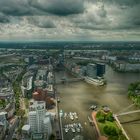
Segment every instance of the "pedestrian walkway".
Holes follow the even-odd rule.
[[[107,140],[108,138],[104,136],[102,136],[98,127],[96,119],[96,113],[98,112],[94,111],[92,113],[92,118],[96,129],[98,140]]]

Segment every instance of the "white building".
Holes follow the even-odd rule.
[[[34,134],[42,134],[45,138],[50,136],[52,132],[52,130],[51,121],[49,116],[46,116],[45,103],[44,101],[32,101],[31,103],[30,101],[29,116],[29,124],[31,129],[31,133]],[[34,136],[35,138],[35,135]]]
[[[2,125],[4,129],[4,133],[5,132],[8,126],[8,122],[6,118],[7,114],[7,112],[0,112],[0,125]]]
[[[22,128],[22,136],[23,140],[29,140],[29,139],[31,135],[30,134],[30,125],[24,125]]]
[[[53,76],[52,72],[49,72],[47,78],[47,80],[48,84],[52,84],[53,82]]]
[[[22,83],[21,89],[23,97],[26,97],[28,93],[29,94],[31,95],[33,86],[33,76],[31,76],[27,78],[25,84],[26,82],[26,86],[25,87]]]
[[[37,132],[39,133],[43,131],[43,120],[45,117],[45,111],[46,113],[45,108],[45,102],[43,101],[33,101],[32,103],[31,101],[29,116],[29,123],[31,127],[31,131],[33,132]]]
[[[92,78],[96,78],[97,74],[97,69],[96,64],[88,64],[87,67],[87,73],[86,73],[88,77]]]

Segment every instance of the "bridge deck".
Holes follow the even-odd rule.
[[[130,111],[118,114],[115,115],[117,116],[122,116],[135,113],[139,113],[140,111],[140,110],[133,110],[135,111]]]

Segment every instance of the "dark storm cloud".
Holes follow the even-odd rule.
[[[76,14],[83,13],[84,11],[84,0],[30,0],[30,5],[39,9],[47,12],[53,14],[57,15],[64,16],[72,14]]]
[[[49,13],[58,15],[63,16],[72,14],[76,14],[84,12],[84,0],[50,0],[0,0],[0,11],[4,13],[4,14],[16,16],[33,15],[45,15]]]
[[[0,0],[0,29],[5,29],[0,32],[1,36],[0,37],[1,39],[4,34],[5,36],[3,38],[9,35],[12,36],[17,35],[25,36],[34,37],[36,32],[36,36],[42,37],[50,37],[48,36],[59,38],[62,36],[64,39],[68,35],[72,37],[76,36],[91,35],[99,36],[102,31],[105,33],[109,31],[113,33],[111,34],[118,37],[121,37],[123,33],[131,37],[131,33],[133,36],[136,31],[140,31],[140,13],[139,15],[140,7],[140,0]],[[13,34],[14,31],[19,34]],[[138,39],[138,34],[135,35]],[[116,32],[119,34],[112,34]],[[107,38],[105,35],[103,37]]]
[[[28,0],[0,0],[0,11],[4,13],[5,14],[14,16],[18,16],[21,15],[19,16],[26,15],[30,14],[30,7],[28,3]]]
[[[128,5],[133,6],[131,5],[139,4],[140,2],[140,0],[86,0],[93,3],[100,2],[106,3],[109,4],[113,4],[124,5]]]
[[[0,23],[9,23],[10,21],[9,17],[5,15],[2,13],[0,13]]]

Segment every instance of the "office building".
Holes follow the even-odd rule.
[[[105,73],[105,64],[99,63],[97,63],[97,76],[99,77],[103,77],[103,76]]]
[[[92,78],[96,78],[97,74],[97,68],[96,64],[92,64],[90,62],[87,66],[87,70],[86,74],[87,76]]]
[[[29,113],[28,115],[30,128],[32,137],[34,140],[38,139],[42,140],[46,139],[44,140],[48,139],[52,132],[52,129],[50,117],[47,114],[46,116],[45,103],[44,101],[34,101],[34,100],[30,102]]]

